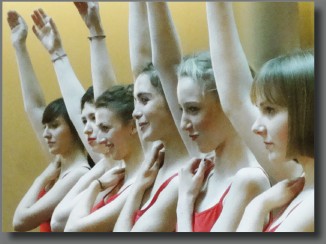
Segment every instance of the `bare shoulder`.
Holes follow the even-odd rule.
[[[259,191],[262,191],[267,189],[271,186],[270,185],[269,179],[266,173],[261,168],[257,167],[245,167],[247,168],[240,169],[236,174],[232,183],[233,187],[238,187],[244,190],[248,190],[252,191],[255,189]]]

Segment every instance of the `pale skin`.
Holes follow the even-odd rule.
[[[257,159],[269,175],[272,184],[286,178],[290,179],[299,176],[303,169],[306,179],[305,187],[302,192],[292,201],[291,205],[298,201],[294,200],[298,198],[313,188],[313,170],[314,160],[310,158],[303,158],[301,165],[294,163],[290,158],[278,157],[278,163],[271,162],[273,155],[267,151],[265,146],[262,139],[258,137],[251,130],[252,125],[256,119],[260,116],[261,107],[256,107],[251,103],[249,93],[252,80],[247,61],[238,36],[233,16],[231,3],[225,3],[209,2],[207,5],[207,14],[211,54],[217,89],[219,93],[222,107],[224,111],[239,134],[245,141],[254,154]],[[286,218],[287,212],[282,215],[285,220],[276,231],[304,231],[313,229],[313,206],[313,197],[309,200],[305,201],[301,204]],[[256,127],[257,134],[262,136],[265,143],[267,137],[261,132],[266,132],[266,128],[262,131]],[[248,208],[245,213],[249,216],[255,216],[254,208]],[[262,225],[264,216],[259,220],[260,225],[252,229],[253,231],[262,230]],[[297,159],[300,163],[301,156],[297,155]],[[246,226],[242,221],[241,226]],[[310,209],[305,209],[310,205]],[[313,190],[310,191],[313,196]],[[268,212],[268,209],[263,212]],[[253,225],[249,224],[247,226]]]
[[[47,145],[43,137],[51,138],[51,133],[44,136],[44,126],[41,122],[43,112],[45,108],[45,101],[33,69],[26,46],[27,26],[21,16],[15,10],[8,12],[8,23],[12,31],[12,39],[16,52],[16,56],[18,64],[21,80],[25,109],[30,119],[32,125],[42,145],[42,147],[53,160],[42,174],[36,179],[19,204],[15,212],[13,223],[15,230],[20,231],[27,231],[37,227],[41,223],[49,219],[55,207],[68,191],[87,170],[85,167],[79,167],[82,165],[87,166],[87,162],[81,149],[73,146],[67,147],[64,154],[60,154],[60,149],[55,159]],[[47,186],[47,194],[37,202],[37,197],[41,190]],[[54,183],[53,179],[59,179]],[[65,174],[67,177],[62,178]]]
[[[132,69],[135,77],[137,77],[134,88],[135,108],[133,115],[137,123],[140,127],[142,137],[147,141],[153,141],[160,140],[163,144],[165,152],[164,157],[164,164],[157,173],[151,175],[153,169],[150,165],[142,167],[143,171],[139,176],[137,180],[137,184],[133,185],[131,192],[121,213],[115,226],[114,231],[140,231],[138,232],[173,231],[175,228],[176,216],[175,211],[177,200],[177,188],[178,180],[174,178],[161,193],[158,198],[156,203],[144,213],[140,219],[133,225],[133,219],[135,211],[146,207],[159,187],[181,167],[182,163],[187,157],[187,151],[181,139],[178,135],[178,131],[164,101],[164,97],[151,85],[148,75],[137,73],[152,60],[147,18],[146,14],[147,12],[146,3],[142,2],[130,2],[129,29],[129,34],[131,59]],[[159,124],[160,122],[165,125],[165,129],[161,130]],[[155,120],[159,117],[161,119]]]
[[[270,180],[272,184],[283,179],[296,177],[301,174],[302,169],[299,165],[292,161],[285,163],[283,168],[275,167],[269,162],[267,151],[261,139],[251,132],[251,127],[258,115],[258,109],[251,103],[250,96],[250,90],[253,79],[251,75],[248,63],[241,45],[233,15],[231,3],[227,3],[207,2],[207,21],[208,25],[210,50],[217,89],[219,96],[222,108],[236,130],[246,143],[255,156],[257,160],[270,176]]]
[[[34,229],[41,224],[41,223],[50,219],[54,210],[57,205],[83,174],[85,174],[88,170],[89,166],[82,149],[79,145],[75,143],[74,139],[67,124],[61,116],[53,122],[45,125],[43,136],[48,143],[51,153],[56,154],[56,160],[50,163],[48,167],[38,176],[24,196],[16,209],[13,220],[14,229],[17,231],[26,231]],[[46,194],[38,200],[38,196],[42,189],[46,189]]]
[[[96,211],[91,213],[92,208],[96,202],[100,192],[99,183],[98,181],[93,181],[80,198],[77,204],[73,209],[66,224],[65,231],[94,231],[103,232],[112,231],[115,223],[123,206],[130,189],[130,187],[134,182],[138,168],[143,159],[142,151],[138,136],[135,129],[133,121],[129,121],[125,126],[119,117],[113,112],[106,108],[98,108],[96,112],[96,122],[100,130],[97,137],[97,141],[109,148],[114,159],[124,161],[125,167],[124,177],[117,189],[120,195],[114,200]],[[108,181],[106,174],[98,179],[105,182]],[[119,174],[118,176],[121,181],[123,174]]]
[[[223,210],[210,231],[225,232],[235,231],[238,225],[246,205],[256,196],[269,187],[268,179],[250,152],[223,113],[220,107],[215,91],[206,91],[201,82],[196,82],[190,77],[180,77],[178,85],[178,99],[183,112],[182,117],[181,126],[195,142],[202,153],[206,153],[214,149],[216,156],[212,159],[215,164],[208,164],[204,165],[204,160],[199,165],[200,159],[195,159],[186,166],[180,173],[179,198],[177,211],[178,217],[178,231],[183,232],[193,231],[193,221],[192,217],[194,212],[199,213],[215,205],[220,199],[228,187],[232,184],[230,190],[226,196],[223,203]],[[208,169],[213,171],[207,182],[203,178]],[[206,183],[204,189],[201,188]]]
[[[26,40],[28,32],[28,28],[23,18],[15,11],[9,11],[7,15],[7,19],[9,26],[11,30],[11,38],[13,46],[15,50],[16,58],[18,66],[23,98],[25,111],[28,116],[30,122],[40,143],[42,150],[44,154],[48,160],[52,160],[53,156],[49,151],[47,146],[42,136],[43,132],[42,118],[43,112],[46,106],[46,102],[44,96],[33,68],[27,48],[26,44]]]

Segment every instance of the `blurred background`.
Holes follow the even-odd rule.
[[[10,29],[7,22],[7,11],[16,10],[25,20],[29,28],[29,33],[27,39],[27,45],[35,72],[40,81],[47,103],[61,96],[59,88],[49,54],[45,50],[32,31],[32,22],[31,15],[34,9],[41,8],[54,20],[59,30],[64,47],[77,76],[86,90],[91,84],[90,55],[89,48],[88,31],[77,10],[72,2],[2,2],[2,13],[2,134],[2,232],[13,232],[12,220],[15,209],[19,202],[34,180],[46,166],[47,162],[41,150],[24,110],[20,84],[14,50],[11,44]],[[314,48],[314,2],[282,3],[241,2],[233,4],[236,19],[241,41],[250,64],[257,71],[264,62],[269,59],[294,48]],[[119,83],[132,83],[132,78],[129,58],[128,35],[128,2],[99,2],[103,28],[107,36],[106,41]],[[187,54],[198,51],[208,50],[208,38],[206,17],[205,2],[170,2],[169,6],[182,44],[183,53]]]

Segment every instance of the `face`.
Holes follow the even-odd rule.
[[[92,148],[93,151],[99,153],[104,153],[107,151],[106,147],[101,144],[97,143],[97,135],[99,130],[96,124],[95,115],[95,104],[86,102],[82,111],[81,116],[82,121],[84,125],[84,134],[86,135],[88,143]]]
[[[68,152],[71,148],[70,146],[76,144],[75,139],[72,133],[71,133],[69,125],[66,122],[62,116],[59,116],[59,117],[52,121],[52,122],[44,124],[44,128],[43,135],[48,145],[50,153],[55,154],[60,154],[62,155]]]
[[[107,152],[110,152],[114,160],[122,160],[127,157],[131,150],[131,146],[129,145],[132,129],[131,123],[124,125],[119,117],[113,112],[107,108],[98,108],[95,113],[96,119],[96,123],[99,129],[97,136],[97,142],[101,144],[106,148]]]
[[[170,134],[167,132],[172,132],[175,127],[173,119],[163,96],[151,83],[147,74],[141,74],[137,79],[134,86],[134,90],[135,108],[133,112],[133,117],[135,118],[136,122],[139,127],[141,136],[144,140],[149,141],[164,140]],[[164,126],[164,130],[162,130],[162,126]]]
[[[257,99],[257,106],[259,109],[259,116],[255,122],[252,127],[253,132],[261,136],[266,147],[269,153],[269,160],[272,162],[283,162],[289,160],[286,156],[288,136],[288,112],[286,108],[283,108],[274,104],[271,104],[265,100],[260,98],[261,99]]]
[[[197,144],[200,151],[206,153],[215,150],[223,143],[229,124],[224,114],[221,109],[215,90],[204,92],[200,84],[189,77],[181,77],[178,82],[177,93],[180,106],[182,110],[181,128],[188,132],[189,137]]]

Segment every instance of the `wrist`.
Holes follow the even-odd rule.
[[[105,35],[103,28],[102,28],[101,24],[97,24],[97,25],[92,26],[89,28],[89,32],[90,36],[94,36]]]
[[[51,58],[52,60],[56,58],[65,54],[66,54],[65,50],[63,48],[60,48],[56,49],[50,53]]]

